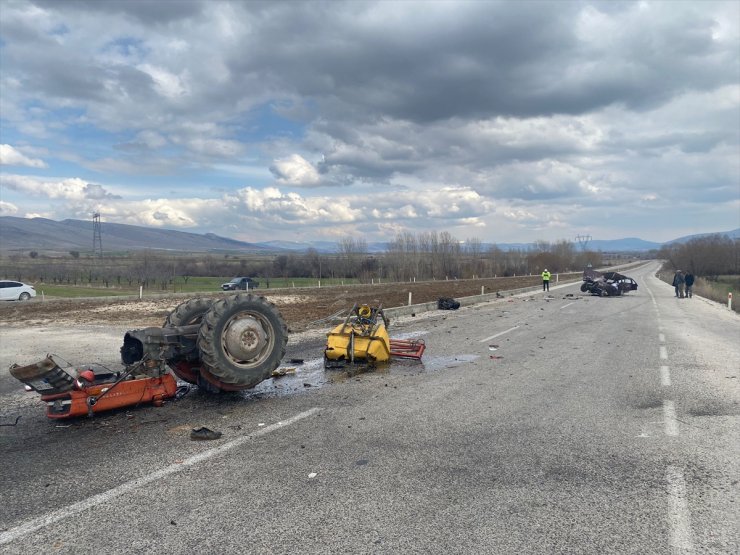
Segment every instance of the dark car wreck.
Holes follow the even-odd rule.
[[[638,289],[638,283],[632,278],[616,272],[599,272],[588,267],[583,274],[583,283],[581,286],[581,292],[588,292],[593,295],[604,296],[619,296]]]

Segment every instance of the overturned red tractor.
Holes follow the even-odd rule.
[[[275,306],[262,297],[245,293],[215,301],[204,298],[191,299],[177,306],[167,317],[162,327],[152,327],[128,331],[124,337],[121,355],[124,371],[99,370],[91,366],[63,369],[49,356],[37,363],[26,366],[13,365],[9,370],[12,375],[40,394],[47,405],[47,415],[52,418],[76,416],[147,402],[158,404],[175,395],[176,383],[169,370],[181,379],[212,392],[244,390],[253,387],[269,377],[278,366],[285,353],[288,335],[287,326]]]

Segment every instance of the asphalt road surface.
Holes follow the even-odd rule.
[[[321,365],[322,334],[290,338],[288,358],[304,358],[293,375],[265,382],[253,392],[214,397],[195,390],[162,408],[141,407],[69,422],[46,420],[39,400],[12,385],[6,369],[15,356],[30,356],[19,329],[3,329],[0,377],[0,553],[740,553],[738,422],[740,395],[740,317],[701,298],[675,299],[672,288],[653,277],[657,264],[629,272],[640,284],[638,291],[614,299],[582,296],[577,284],[447,312],[437,311],[406,318],[391,326],[391,336],[422,337],[428,344],[423,363],[397,362],[384,372],[356,374],[324,371]],[[112,362],[117,358],[118,330],[48,330],[34,339],[39,356],[64,348],[71,334],[87,333],[73,354],[90,358],[92,349],[109,349]],[[224,433],[218,441],[190,442],[189,430],[202,425]]]

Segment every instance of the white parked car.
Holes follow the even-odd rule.
[[[8,301],[17,300],[24,301],[36,296],[36,292],[33,286],[21,282],[6,280],[0,280],[0,300]]]

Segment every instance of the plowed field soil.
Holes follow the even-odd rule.
[[[355,302],[388,308],[406,305],[411,291],[413,304],[435,301],[441,297],[462,297],[480,294],[483,286],[486,293],[490,293],[537,285],[541,282],[539,276],[407,283],[398,283],[336,287],[284,289],[259,289],[255,293],[266,297],[278,307],[289,327],[293,331],[305,330],[315,322],[351,308]],[[149,296],[145,294],[143,299],[118,299],[109,297],[92,299],[36,299],[26,302],[4,302],[0,308],[0,326],[17,325],[30,326],[108,324],[124,324],[134,328],[162,325],[171,309],[193,295]],[[222,298],[225,293],[214,293],[203,297]]]

